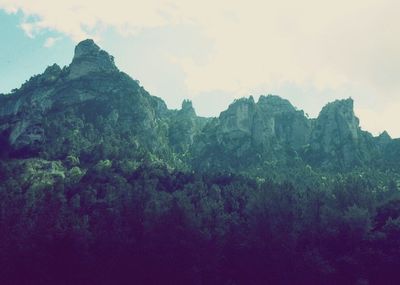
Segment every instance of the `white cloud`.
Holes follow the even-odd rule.
[[[398,101],[386,103],[379,111],[374,108],[360,108],[356,107],[355,110],[356,115],[359,116],[361,125],[363,129],[371,132],[375,135],[379,135],[381,133],[385,130],[388,130],[390,135],[393,137],[400,137],[399,128],[399,120],[400,100],[396,100]]]
[[[105,27],[112,27],[124,33],[134,33],[144,28],[152,28],[162,26],[170,22],[167,18],[174,19],[170,13],[174,9],[167,1],[160,0],[136,1],[125,1],[121,0],[109,1],[99,1],[89,0],[85,1],[77,0],[60,1],[42,0],[0,0],[0,5],[6,12],[13,13],[21,10],[26,17],[34,16],[34,19],[27,19],[25,24],[30,25],[30,29],[38,32],[45,29],[58,31],[72,38],[73,40],[78,41],[88,37],[93,37]]]
[[[56,42],[62,39],[60,38],[62,37],[49,37],[45,40],[44,47],[49,48],[53,47]]]
[[[34,32],[34,26],[30,23],[24,22],[20,24],[20,27],[28,37],[33,39],[35,37]]]
[[[185,74],[185,83],[192,96],[217,90],[243,96],[262,86],[277,89],[288,83],[300,86],[313,86],[319,90],[344,90],[347,85],[356,94],[344,94],[340,97],[354,96],[363,110],[366,123],[378,130],[389,124],[373,118],[372,112],[387,112],[387,102],[398,100],[400,93],[400,57],[397,53],[400,49],[400,16],[400,0],[346,0],[328,1],[314,0],[292,1],[288,0],[274,1],[270,0],[228,1],[206,0],[201,1],[189,0],[108,1],[80,0],[59,1],[43,0],[0,0],[0,7],[11,13],[21,11],[27,17],[20,27],[31,37],[44,30],[57,31],[77,41],[89,37],[101,39],[106,28],[112,28],[124,36],[133,36],[141,31],[169,26],[195,26],[202,39],[208,39],[209,55],[206,60],[171,52],[168,56],[171,61],[182,68]],[[374,101],[385,101],[373,106],[369,105],[370,99],[365,96],[375,96]],[[390,131],[400,136],[400,127],[392,126]],[[365,90],[369,90],[368,95],[361,94]]]

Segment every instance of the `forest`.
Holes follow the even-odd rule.
[[[37,174],[35,179],[14,179],[15,171],[35,166],[39,161],[28,161],[26,165],[11,166],[6,162],[1,162],[0,210],[0,284],[398,284],[400,280],[398,269],[400,265],[400,197],[398,187],[391,179],[383,180],[381,186],[367,175],[358,173],[331,176],[298,184],[287,182],[262,181],[231,174],[202,174],[169,170],[165,167],[148,164],[143,164],[133,171],[128,171],[120,164],[105,160],[82,173],[79,167],[71,165],[66,175],[54,175],[54,183],[45,183],[48,177]],[[55,167],[44,163],[43,168]]]

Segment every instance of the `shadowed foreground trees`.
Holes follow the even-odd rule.
[[[391,182],[380,190],[364,178],[354,175],[309,187],[289,183],[257,182],[246,177],[227,175],[201,175],[169,171],[161,167],[141,166],[131,173],[109,165],[93,167],[79,176],[76,169],[67,177],[60,177],[52,184],[30,184],[14,175],[16,169],[2,163],[0,194],[0,284],[395,284],[400,282],[398,270],[400,263],[400,202],[396,186]]]

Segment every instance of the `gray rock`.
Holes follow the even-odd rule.
[[[99,46],[95,44],[93,40],[89,39],[81,42],[77,45],[75,49],[75,53],[71,65],[69,66],[69,70],[68,79],[75,79],[89,74],[95,72],[118,72],[118,68],[116,67],[114,62],[114,58],[105,51],[101,50]]]
[[[335,166],[346,167],[353,167],[361,164],[369,160],[369,154],[366,148],[368,144],[368,139],[360,128],[359,123],[359,119],[355,116],[353,108],[353,100],[350,98],[345,100],[337,100],[328,104],[324,107],[315,121],[312,132],[310,142],[310,148],[309,157],[312,163],[319,166],[331,168]]]

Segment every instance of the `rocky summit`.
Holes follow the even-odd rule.
[[[118,71],[118,70],[114,63],[114,58],[105,51],[101,50],[99,46],[95,44],[93,40],[88,39],[79,43],[76,47],[74,56],[71,64],[69,67],[69,72],[68,76],[72,79],[81,77],[89,74],[95,72],[99,72],[110,73]]]
[[[55,64],[49,67],[41,74],[32,77],[18,89],[0,97],[0,129],[1,157],[8,159],[32,158],[36,157],[49,160],[63,160],[73,155],[89,165],[105,159],[121,159],[139,162],[156,160],[171,167],[204,171],[215,170],[233,172],[252,172],[262,175],[273,168],[300,166],[329,171],[339,171],[367,165],[376,167],[398,148],[399,141],[391,138],[386,132],[377,137],[360,129],[358,118],[354,114],[352,99],[340,100],[327,104],[316,119],[310,119],[287,100],[275,95],[260,96],[257,103],[252,96],[236,100],[216,118],[205,118],[197,116],[191,102],[185,99],[180,110],[169,110],[162,99],[151,95],[136,81],[115,66],[113,57],[103,50],[92,40],[88,39],[77,44],[71,65],[62,68]],[[391,158],[392,164],[397,167],[397,162]]]

